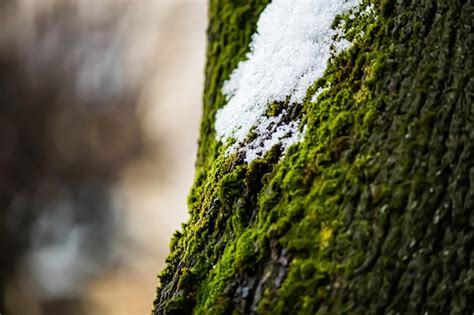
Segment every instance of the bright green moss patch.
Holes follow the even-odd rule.
[[[263,158],[246,165],[236,155],[225,159],[219,151],[212,132],[207,131],[206,122],[211,123],[216,110],[225,102],[217,85],[209,86],[223,81],[236,64],[230,63],[224,73],[208,74],[205,97],[212,97],[213,102],[205,102],[205,115],[201,137],[201,155],[196,183],[189,198],[190,205],[193,216],[183,232],[185,239],[173,240],[183,245],[174,250],[169,259],[169,264],[178,263],[170,259],[179,256],[181,262],[190,262],[204,255],[210,269],[203,278],[199,281],[199,272],[190,277],[188,269],[182,268],[179,277],[203,282],[199,287],[180,280],[178,285],[184,292],[173,299],[173,305],[182,300],[188,286],[192,287],[196,313],[224,313],[232,307],[228,296],[238,284],[232,281],[237,275],[256,272],[255,264],[264,260],[270,251],[269,240],[281,238],[281,244],[293,254],[306,252],[308,256],[314,248],[328,248],[337,225],[332,222],[337,215],[337,209],[331,210],[327,207],[339,202],[341,197],[333,196],[329,199],[324,199],[336,191],[348,169],[334,166],[325,170],[324,165],[336,159],[348,142],[340,138],[347,137],[354,122],[354,113],[347,110],[354,104],[352,85],[344,86],[339,91],[334,89],[322,95],[317,103],[305,102],[302,114],[309,128],[308,133],[319,137],[309,139],[289,152],[284,161],[277,163],[279,153],[277,147]],[[321,272],[328,273],[329,260],[325,261],[317,254],[317,261],[298,260],[305,265],[303,275],[311,274]],[[229,63],[230,59],[221,55],[213,57],[208,55],[208,68],[224,66],[219,63]],[[276,103],[269,107],[268,116],[277,115],[284,104]],[[237,45],[220,49],[238,59]],[[212,32],[212,16],[214,7],[223,10],[231,3],[211,5],[211,26],[208,32]],[[335,74],[324,78],[333,86],[341,70],[334,69]],[[308,187],[307,183],[319,175],[318,184]],[[162,282],[168,271],[176,269],[171,264],[161,276]],[[210,52],[217,50],[211,35]],[[227,25],[235,33],[232,23],[238,23],[236,18],[231,18],[231,24]],[[240,48],[242,56],[248,44]],[[315,198],[323,201],[319,205],[314,203]],[[233,14],[245,11],[244,6]],[[210,164],[214,165],[212,169],[205,168]],[[203,142],[212,144],[207,148]],[[220,156],[216,161],[211,159]],[[288,280],[293,276],[291,271]],[[308,170],[308,165],[314,166]]]

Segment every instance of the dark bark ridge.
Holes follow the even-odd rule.
[[[265,3],[257,5],[238,1],[211,1],[208,54],[203,118],[195,184],[189,198],[191,219],[173,239],[167,268],[161,273],[154,314],[228,314],[235,313],[294,314],[472,314],[474,309],[469,297],[474,296],[474,254],[470,245],[474,240],[474,127],[472,52],[473,48],[473,1],[374,1],[375,16],[338,17],[346,21],[345,34],[355,42],[348,51],[332,59],[324,77],[309,90],[300,114],[308,129],[304,140],[289,149],[284,159],[279,161],[279,148],[275,147],[262,159],[246,164],[239,155],[224,157],[224,149],[215,139],[212,127],[216,110],[226,103],[219,89],[238,61],[243,59],[248,43],[248,35]],[[326,87],[316,102],[310,102],[319,87]]]

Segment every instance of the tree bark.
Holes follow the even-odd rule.
[[[216,140],[214,126],[215,113],[227,103],[221,91],[222,85],[246,54],[260,14],[269,1],[210,0],[204,108],[196,169],[196,180],[188,200],[191,218],[173,238],[166,268],[161,274],[152,314],[472,314],[474,290],[474,228],[474,124],[472,51],[473,51],[473,1],[395,0],[373,1],[375,18],[348,19],[347,34],[356,29],[362,35],[348,50],[330,60],[325,74],[313,88],[329,86],[316,101],[305,100],[298,115],[308,128],[303,140],[290,148],[281,160],[278,145],[260,159],[246,163],[238,153],[226,157],[224,145]]]

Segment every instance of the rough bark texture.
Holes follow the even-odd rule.
[[[473,2],[460,0],[442,1],[373,1],[376,15],[347,18],[346,37],[361,35],[349,50],[331,60],[325,75],[310,89],[298,115],[308,127],[304,140],[291,148],[284,158],[279,161],[279,148],[275,148],[262,159],[246,164],[239,155],[225,157],[223,145],[215,140],[213,122],[216,111],[227,102],[221,92],[222,84],[246,53],[258,17],[268,1],[210,0],[208,45],[203,118],[195,184],[189,198],[191,218],[173,238],[168,264],[161,276],[153,314],[254,314],[472,314],[474,290],[473,251],[474,231],[474,125],[472,52],[473,48]],[[327,87],[315,103],[310,100],[318,87]]]

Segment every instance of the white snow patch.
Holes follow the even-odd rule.
[[[241,148],[246,155],[245,160],[249,162],[261,156],[279,142],[284,150],[302,138],[298,121],[287,123],[282,122],[283,116],[269,117],[264,116],[268,103],[275,101],[289,101],[290,104],[302,102],[310,85],[324,74],[328,60],[331,56],[331,44],[335,46],[338,51],[349,47],[349,42],[334,43],[333,37],[338,31],[330,28],[337,15],[356,7],[361,0],[273,0],[262,13],[257,24],[257,32],[253,35],[247,60],[240,62],[238,66],[232,73],[229,80],[224,83],[223,92],[229,103],[217,112],[215,126],[217,139],[224,142],[235,138],[234,143],[228,148],[227,155]],[[248,144],[242,145],[253,127],[258,136]]]
[[[273,117],[268,117],[259,123],[254,131],[257,135],[257,137],[245,146],[245,161],[248,163],[255,159],[263,156],[265,152],[271,149],[274,145],[281,144],[283,148],[287,148],[292,144],[300,141],[305,133],[300,133],[298,129],[300,121],[299,120],[290,122],[287,124],[280,122],[283,118],[283,114]]]
[[[319,87],[313,95],[311,99],[311,102],[316,103],[318,98],[321,94],[329,89],[329,87]]]

